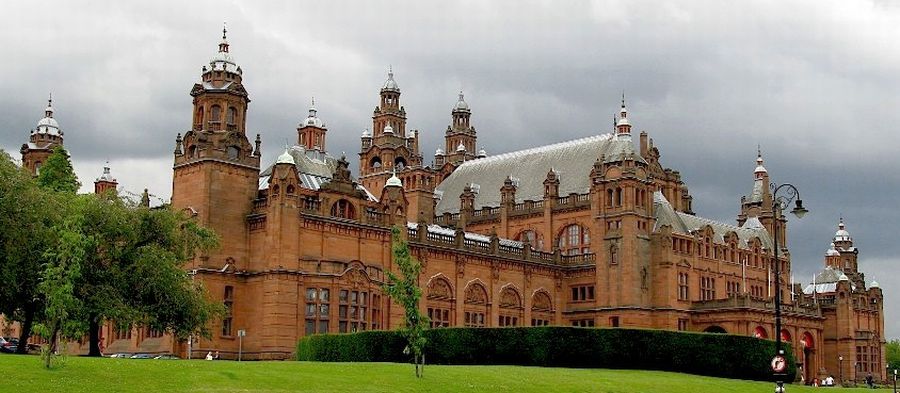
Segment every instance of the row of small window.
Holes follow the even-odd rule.
[[[594,286],[590,285],[585,285],[583,286],[575,286],[571,287],[572,295],[572,301],[590,301],[595,299]]]
[[[113,336],[114,340],[131,339],[132,337],[132,326],[124,326],[115,328]],[[142,330],[143,338],[158,338],[163,336],[164,332],[160,330],[154,329],[147,327]]]
[[[381,295],[371,293],[371,308],[369,302],[370,294],[364,291],[340,289],[338,300],[338,333],[345,333],[374,329],[380,329],[381,313],[380,307]],[[326,288],[308,288],[306,292],[305,331],[306,335],[329,332],[329,326],[331,306],[330,289]]]
[[[221,107],[218,105],[213,105],[210,109],[210,116],[205,120],[213,124],[217,123],[221,121]],[[237,109],[234,107],[229,107],[227,113],[226,123],[230,124],[234,124],[237,117]],[[204,107],[198,107],[198,119],[203,120],[204,111]]]
[[[606,196],[606,207],[619,207],[623,205],[624,201],[624,191],[621,187],[617,187],[614,189],[607,189]],[[634,202],[635,206],[646,206],[647,203],[646,190],[640,189],[636,189],[634,193]]]
[[[856,346],[856,356],[857,366],[861,369],[858,371],[867,372],[873,372],[882,370],[880,362],[880,347],[860,346]]]
[[[429,320],[430,319],[432,328],[443,327],[447,327],[451,326],[451,320],[450,318],[451,310],[440,308],[432,308],[427,308]],[[485,313],[481,312],[472,312],[468,311],[464,313],[465,322],[465,326],[470,327],[482,327],[486,326],[485,321]],[[498,326],[519,326],[519,317],[515,316],[501,315],[498,321]],[[546,326],[550,324],[549,319],[531,318],[532,326]]]
[[[595,323],[594,319],[579,319],[571,321],[571,326],[580,327],[594,327]],[[620,327],[620,320],[618,316],[613,316],[608,319],[610,327]]]

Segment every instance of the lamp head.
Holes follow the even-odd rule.
[[[839,356],[839,361],[843,361],[843,356]]]
[[[803,207],[801,199],[797,199],[795,206],[795,208],[791,211],[797,218],[801,218],[809,211]]]

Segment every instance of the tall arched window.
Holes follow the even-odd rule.
[[[454,309],[455,302],[451,285],[447,280],[441,277],[436,277],[428,284],[427,293],[427,312],[431,323],[431,327],[448,327],[453,325]]]
[[[613,190],[611,189],[607,189],[607,193],[606,204],[607,207],[613,207],[614,203],[613,194]]]
[[[376,156],[377,157],[373,157],[370,161],[370,167],[373,169],[378,169],[382,167],[382,162],[380,157]]]
[[[221,120],[221,107],[218,105],[213,105],[211,108],[210,116],[209,118],[209,122],[213,125],[218,125],[218,124]]]
[[[553,320],[553,309],[551,297],[545,290],[540,290],[532,295],[531,317],[531,326],[546,326],[551,324]]]
[[[489,312],[487,291],[485,290],[484,286],[477,282],[473,282],[466,288],[465,309],[465,326],[470,327],[483,327],[487,326],[486,322],[490,317]]]
[[[331,208],[331,216],[333,217],[351,219],[355,219],[355,209],[351,203],[345,199],[341,199],[334,203]]]
[[[237,114],[237,109],[233,107],[229,107],[228,109],[226,122],[230,125],[234,125],[236,120]]]
[[[590,252],[590,240],[589,231],[577,224],[567,226],[563,229],[559,237],[558,246],[562,254],[567,255],[578,255],[588,253]]]
[[[523,311],[521,297],[517,291],[512,286],[508,286],[501,291],[500,296],[500,312],[498,326],[519,326],[521,323]]]
[[[197,110],[197,115],[195,121],[195,125],[202,127],[202,124],[204,120],[204,109],[201,105]]]

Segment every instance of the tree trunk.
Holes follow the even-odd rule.
[[[98,357],[102,356],[100,348],[100,318],[94,314],[90,314],[89,317],[89,351],[87,356],[92,357]]]
[[[34,319],[36,305],[32,301],[25,304],[25,317],[21,325],[22,330],[21,330],[19,338],[19,344],[15,353],[22,354],[26,354],[28,349],[28,340],[31,335],[31,331]]]
[[[53,326],[47,351],[44,355],[45,355],[45,367],[49,369],[51,367],[53,359],[56,355],[58,343],[59,329],[59,323],[54,323]]]

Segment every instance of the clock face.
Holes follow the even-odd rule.
[[[778,355],[773,358],[771,364],[772,370],[779,373],[785,371],[787,365],[786,362],[785,358],[782,356]]]

